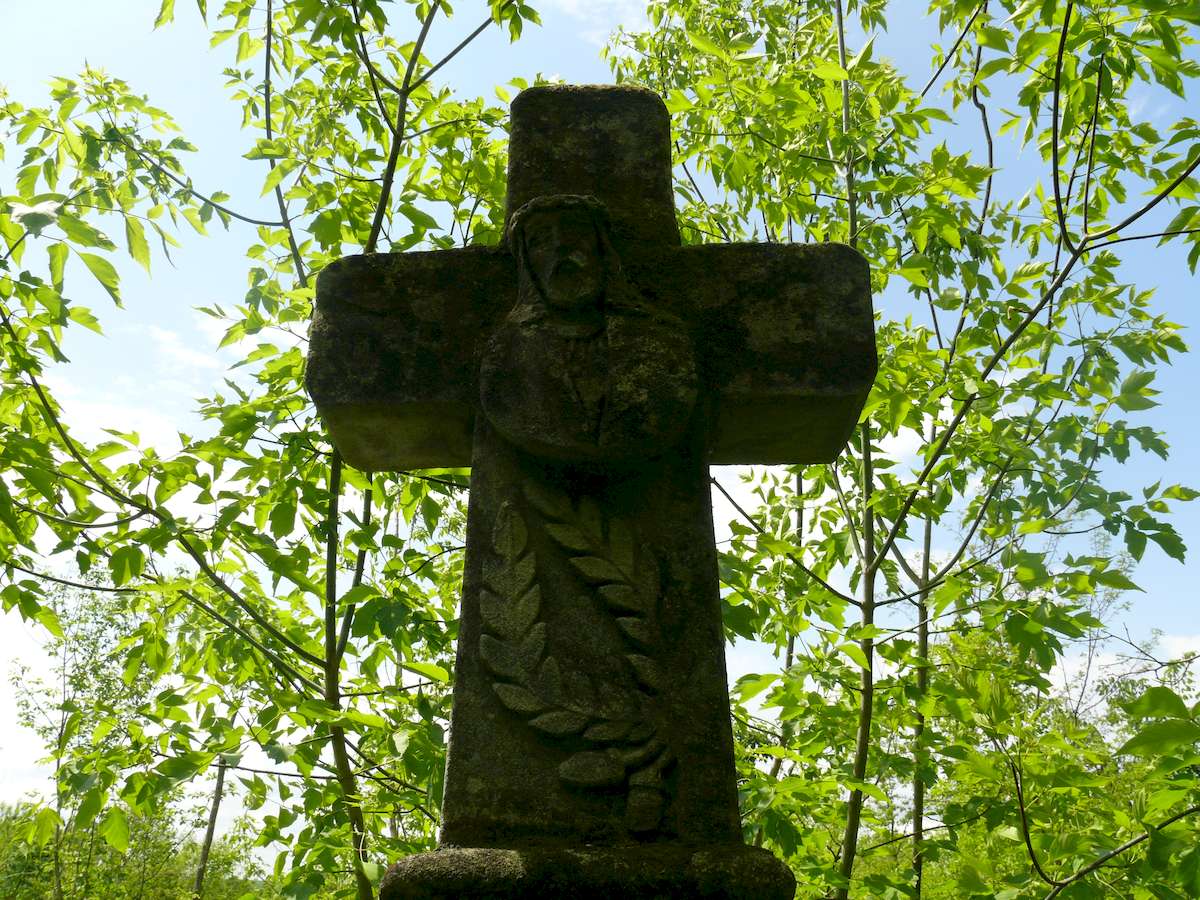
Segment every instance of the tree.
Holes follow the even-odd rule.
[[[199,847],[191,834],[199,811],[192,811],[181,787],[168,792],[149,814],[135,815],[128,803],[111,803],[103,817],[99,817],[119,773],[151,775],[155,765],[172,757],[141,745],[133,756],[125,748],[136,745],[144,708],[167,687],[143,662],[128,665],[120,645],[136,629],[138,616],[126,595],[61,589],[52,592],[52,609],[62,632],[48,643],[54,666],[48,683],[23,668],[12,677],[21,723],[36,732],[46,745],[54,779],[53,801],[44,805],[24,804],[0,810],[0,873],[5,897],[44,897],[48,891],[58,900],[94,897],[239,897],[252,886],[257,896],[270,896],[273,889],[250,854],[251,831],[245,819],[217,842],[211,830]],[[197,888],[194,874],[201,864],[211,871],[204,890]]]
[[[616,78],[659,90],[673,113],[684,240],[849,241],[869,259],[878,294],[901,295],[900,314],[878,321],[881,371],[851,446],[835,464],[759,472],[722,564],[729,634],[768,640],[783,656],[783,673],[743,680],[734,699],[766,699],[776,720],[737,708],[747,838],[775,848],[797,871],[803,896],[1089,896],[1125,888],[1182,896],[1196,884],[1196,709],[1189,681],[1105,687],[1114,702],[1094,716],[1066,706],[1049,677],[1070,642],[1097,638],[1096,593],[1134,590],[1130,569],[1087,543],[1089,533],[1111,534],[1135,564],[1149,548],[1183,559],[1168,508],[1196,496],[1186,485],[1149,485],[1140,498],[1104,486],[1105,465],[1168,447],[1137,415],[1154,404],[1154,370],[1187,348],[1150,293],[1122,281],[1120,252],[1143,239],[1186,243],[1193,271],[1200,254],[1196,196],[1200,127],[1183,117],[1164,134],[1131,114],[1131,92],[1155,85],[1184,97],[1199,69],[1191,53],[1200,17],[1182,4],[934,0],[942,36],[932,79],[916,90],[884,56],[888,32],[882,1],[661,0],[649,4],[650,29],[616,36],[608,54]],[[95,755],[115,799],[137,815],[154,815],[181,785],[224,763],[253,808],[275,801],[259,840],[280,850],[285,893],[371,896],[381,863],[434,841],[467,480],[463,471],[374,474],[344,469],[302,391],[302,328],[310,313],[313,273],[344,252],[497,243],[502,225],[505,109],[439,85],[482,29],[505,26],[515,40],[538,15],[522,2],[492,0],[480,28],[442,60],[422,51],[448,10],[443,3],[227,2],[217,16],[213,40],[237,48],[227,75],[280,213],[272,222],[242,215],[229,197],[191,181],[170,117],[123,83],[94,70],[55,82],[48,106],[1,101],[6,152],[20,152],[15,182],[1,201],[0,329],[6,396],[0,408],[0,532],[5,606],[55,629],[49,585],[103,572],[137,617],[118,647],[125,668],[171,679],[130,725],[127,751]],[[101,324],[80,302],[85,272],[119,304],[114,229],[138,263],[217,222],[248,233],[249,291],[238,308],[208,307],[245,363],[199,410],[211,427],[167,459],[120,430],[94,448],[73,438],[45,381],[65,328]],[[277,765],[266,773],[237,769],[244,747],[260,747]],[[1011,162],[1023,144],[1043,158],[1035,176]],[[898,852],[904,838],[911,850],[899,865],[878,865],[879,852]],[[168,755],[148,771],[128,762],[155,749]],[[172,21],[174,2],[164,0],[157,25]],[[915,465],[895,450],[916,443]]]

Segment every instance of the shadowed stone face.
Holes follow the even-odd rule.
[[[615,466],[653,459],[680,439],[692,414],[698,391],[694,356],[688,332],[676,318],[652,307],[625,277],[609,232],[606,210],[595,198],[566,195],[533,200],[513,217],[509,241],[517,262],[518,292],[516,304],[489,339],[480,370],[481,406],[491,425],[510,442],[528,452],[548,459]]]
[[[524,247],[523,260],[538,291],[549,307],[568,322],[575,316],[599,313],[604,285],[604,275],[598,233],[590,211],[582,207],[536,210],[521,225],[520,241]]]
[[[856,422],[876,367],[866,262],[844,246],[724,245],[681,248],[672,208],[669,119],[660,98],[643,89],[558,86],[528,89],[513,102],[506,247],[348,257],[320,273],[307,384],[348,462],[374,470],[471,465],[472,477],[442,833],[443,850],[403,860],[386,877],[381,898],[653,898],[701,896],[731,900],[787,900],[795,890],[792,874],[767,852],[741,844],[709,484],[709,462],[820,462],[836,457]]]

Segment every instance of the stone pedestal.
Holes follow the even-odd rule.
[[[564,849],[444,849],[411,857],[393,866],[382,881],[381,900],[589,900],[759,900],[792,900],[796,882],[790,870],[765,850],[735,844],[700,848],[660,843],[646,846]]]

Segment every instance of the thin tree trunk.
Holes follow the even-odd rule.
[[[929,630],[928,607],[928,586],[930,579],[930,558],[932,539],[932,518],[926,518],[924,529],[924,540],[920,589],[918,604],[917,649],[918,665],[916,681],[917,693],[916,702],[916,724],[913,743],[913,831],[912,862],[915,879],[916,900],[922,897],[923,873],[924,810],[926,785],[922,772],[924,753],[923,745],[926,722],[921,706],[928,689],[928,650]]]
[[[90,882],[90,871],[94,856],[96,832],[96,826],[94,821],[89,827],[89,832],[87,856],[87,861],[82,873],[83,881],[81,896],[85,898],[89,896]]]
[[[340,545],[338,524],[342,461],[340,453],[335,450],[331,464],[329,486],[330,494],[326,541],[325,647],[324,684],[325,701],[332,710],[341,709],[339,638],[337,599],[337,570]],[[347,750],[345,730],[340,726],[331,726],[331,745],[334,757],[336,777],[342,794],[341,800],[351,827],[353,846],[353,861],[358,900],[374,900],[374,888],[364,868],[366,860],[366,829],[356,780]]]
[[[62,868],[61,849],[63,838],[62,816],[63,800],[63,792],[60,777],[62,761],[66,751],[65,738],[67,715],[66,709],[67,697],[67,670],[68,666],[66,645],[64,643],[60,674],[60,694],[62,701],[58,731],[55,744],[56,748],[54,777],[55,787],[55,811],[59,821],[55,827],[53,856],[54,876],[54,890],[56,900],[65,900],[62,881]]]
[[[217,776],[210,809],[205,838],[201,848],[194,884],[193,892],[197,900],[202,896],[207,866],[214,838],[219,809],[222,800],[226,766],[224,757],[219,757]]]
[[[856,782],[864,782],[870,750],[870,736],[873,713],[874,687],[873,669],[874,643],[869,631],[874,624],[875,604],[875,577],[876,571],[874,513],[870,506],[873,490],[873,466],[871,444],[871,430],[869,420],[861,426],[862,444],[862,573],[861,621],[868,634],[858,642],[864,659],[860,680],[860,699],[857,735],[851,775]],[[861,788],[853,788],[847,804],[845,829],[840,856],[840,872],[845,885],[835,891],[836,900],[847,900],[855,860],[864,796]]]

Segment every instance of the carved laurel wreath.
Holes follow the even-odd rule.
[[[605,517],[595,502],[586,497],[573,505],[567,496],[541,485],[527,484],[525,493],[531,508],[541,515],[544,530],[615,619],[629,651],[624,654],[635,688],[604,683],[581,671],[565,670],[547,650],[547,625],[542,619],[542,599],[537,577],[537,555],[530,543],[526,521],[511,501],[502,504],[492,535],[494,558],[486,565],[480,606],[484,632],[480,639],[480,657],[495,679],[493,689],[504,706],[526,719],[531,727],[553,737],[580,736],[597,749],[574,752],[558,768],[560,779],[576,787],[595,789],[628,786],[626,825],[632,831],[647,831],[658,827],[664,803],[664,772],[674,758],[654,722],[655,695],[661,690],[663,676],[652,654],[661,638],[658,620],[659,581],[657,571],[636,548],[632,529],[618,518]]]

